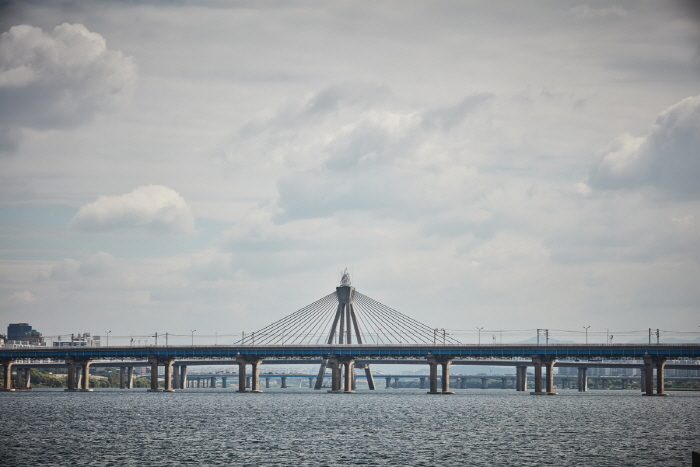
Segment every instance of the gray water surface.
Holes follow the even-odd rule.
[[[690,465],[691,450],[700,450],[700,393],[673,393],[668,397],[642,397],[638,391],[593,391],[586,393],[564,391],[558,396],[543,397],[507,390],[462,390],[453,395],[426,395],[424,390],[398,389],[358,392],[354,394],[329,394],[325,392],[291,388],[269,390],[260,394],[240,394],[231,389],[192,389],[171,393],[149,393],[144,390],[96,390],[91,393],[69,393],[50,389],[0,394],[0,466],[72,465],[117,466],[128,465],[248,465],[283,466],[398,465],[432,466],[472,465],[519,466],[675,466]]]

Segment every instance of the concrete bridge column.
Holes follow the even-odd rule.
[[[31,389],[31,373],[30,368],[25,368],[24,371],[23,387],[27,389]]]
[[[351,374],[352,387],[352,391],[354,391],[357,389],[356,378],[354,368],[354,363],[353,365],[353,370]]]
[[[646,393],[646,370],[644,367],[640,372],[640,386],[642,394]]]
[[[313,388],[313,384],[314,378],[308,378],[309,380],[309,388]]]
[[[527,365],[518,365],[516,368],[516,391],[527,391],[528,387],[527,386]]]
[[[133,389],[134,379],[134,370],[133,372],[134,367],[130,365],[127,369],[127,389]]]
[[[196,377],[196,388],[200,388],[202,383],[200,377]]]
[[[222,388],[227,388],[227,377],[222,377]]]
[[[542,387],[542,357],[536,356],[531,358],[534,366],[534,370],[535,390],[531,394],[543,394]]]
[[[11,373],[11,369],[13,364],[13,361],[9,359],[3,359],[2,362],[4,372],[3,379],[3,386],[2,391],[15,391],[12,387]]]
[[[425,382],[426,378],[424,377],[420,377],[420,389],[425,389]]]
[[[588,368],[586,367],[579,367],[578,370],[578,391],[581,392],[587,392],[588,390],[588,379],[587,374]]]
[[[237,392],[246,392],[246,386],[247,388],[246,381],[246,364],[244,360],[235,359],[239,367],[238,372],[238,379],[239,379]]]
[[[507,384],[508,378],[501,378],[502,382],[501,390],[502,389],[507,389]]]
[[[247,376],[245,385],[246,389],[251,389],[251,376]],[[252,371],[252,368],[251,369]]]
[[[181,365],[180,372],[180,382],[179,384],[180,388],[184,388],[188,387],[187,366],[185,365]]]
[[[178,389],[182,389],[181,385],[180,384],[181,380],[180,379],[180,365],[174,365],[172,371],[172,381],[171,385],[172,389],[176,390]]]
[[[120,385],[120,389],[125,389],[126,387],[126,374],[125,376],[126,371],[126,367],[121,366],[120,369],[119,379]]]
[[[77,392],[80,388],[80,386],[82,378],[82,367],[77,361],[76,364],[76,376],[73,389]]]
[[[340,392],[342,383],[341,378],[342,371],[341,366],[338,357],[328,358],[328,364],[331,368],[331,392]]]
[[[385,388],[388,389],[392,387],[391,380],[393,379],[390,377],[386,377],[385,380],[386,380],[386,384]]]
[[[23,382],[22,378],[23,370],[18,368],[16,371],[15,376],[15,380],[14,387],[17,388],[22,388],[23,386]]]
[[[287,388],[287,377],[285,376],[281,376],[281,388]]]
[[[211,388],[216,388],[217,386],[217,378],[212,376],[211,378],[210,385]]]
[[[162,392],[176,392],[172,387],[173,373],[174,358],[167,358],[163,359],[164,371],[164,388]]]
[[[442,359],[440,363],[442,367],[442,394],[454,394],[450,389],[449,369],[452,361],[452,359]]]
[[[481,389],[487,389],[488,387],[488,378],[482,377],[481,380]]]
[[[393,386],[394,389],[398,389],[399,387],[399,378],[395,376]]]
[[[438,363],[436,359],[432,358],[428,358],[429,370],[429,390],[428,394],[438,394],[437,379],[437,369]]]
[[[81,386],[79,391],[86,392],[90,392],[93,390],[89,388],[89,368],[92,362],[91,360],[84,360],[80,362],[82,369]]]
[[[255,359],[250,360],[251,368],[251,392],[257,393],[262,392],[259,386],[260,364],[262,363],[262,359],[258,358],[253,358]]]
[[[270,387],[270,378],[266,377],[265,380],[265,386],[268,390]]]
[[[547,395],[554,395],[558,394],[554,391],[554,367],[556,362],[555,358],[550,357],[543,359],[543,362],[546,366],[546,391]]]
[[[654,383],[653,378],[654,362],[655,364],[654,358],[650,357],[644,357],[645,373],[645,395],[650,396],[654,395]]]
[[[158,365],[159,363],[157,357],[149,357],[148,361],[151,365],[150,378],[150,388],[147,392],[159,392],[158,375]]]
[[[664,384],[665,386],[665,370],[666,358],[656,358],[655,361],[657,373],[657,385],[656,390],[657,388],[656,395],[659,396],[665,396],[669,395],[665,392]]]
[[[345,373],[345,381],[344,393],[353,393],[352,382],[353,384],[354,366],[354,359],[348,359],[343,362]]]

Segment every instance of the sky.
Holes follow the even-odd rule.
[[[345,267],[361,293],[465,342],[530,339],[538,329],[549,329],[553,339],[599,342],[647,339],[648,328],[661,329],[662,339],[700,338],[700,16],[690,1],[563,2],[545,1],[299,1],[135,1],[0,2],[0,326],[25,321],[48,337],[73,333],[110,334],[114,344],[167,332],[174,343],[223,343],[263,327],[334,291]]]

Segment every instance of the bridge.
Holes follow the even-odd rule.
[[[116,361],[130,361],[134,364],[120,364],[123,380],[125,368],[130,374],[135,364],[148,364],[151,369],[151,392],[172,392],[186,386],[188,362],[205,362],[229,361],[238,365],[239,392],[260,392],[260,366],[265,360],[321,363],[314,388],[321,390],[327,367],[331,368],[331,392],[353,393],[354,369],[363,369],[370,389],[376,389],[370,366],[381,363],[415,362],[429,365],[429,394],[450,394],[450,366],[462,362],[503,360],[516,368],[516,390],[526,391],[527,366],[534,366],[534,395],[554,395],[554,366],[559,362],[579,367],[579,388],[586,387],[588,360],[610,359],[624,361],[637,360],[642,362],[642,383],[644,394],[654,396],[654,379],[656,379],[656,395],[664,395],[664,373],[669,359],[700,359],[700,344],[494,344],[476,345],[460,343],[453,338],[390,308],[356,291],[345,273],[336,291],[258,331],[244,337],[232,346],[56,347],[1,348],[0,357],[4,372],[3,390],[12,390],[11,371],[14,364],[30,365],[48,361],[67,365],[67,390],[89,391],[89,369],[92,364],[108,365]],[[159,368],[162,364],[164,368],[164,386],[161,391],[158,382]],[[251,367],[249,391],[246,387],[246,367]],[[546,372],[543,386],[542,367]]]

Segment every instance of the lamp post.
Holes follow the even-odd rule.
[[[584,330],[585,328],[586,338],[586,345],[588,345],[588,341],[587,334],[588,328],[590,328],[590,326],[583,326]]]
[[[113,331],[105,331],[106,335],[106,346],[109,347],[109,334]]]
[[[193,342],[193,336],[195,331],[196,333],[196,330],[192,330],[191,333],[191,343],[192,347],[194,345]]]
[[[478,331],[478,345],[480,345],[480,333],[483,328],[484,327],[477,327]]]

